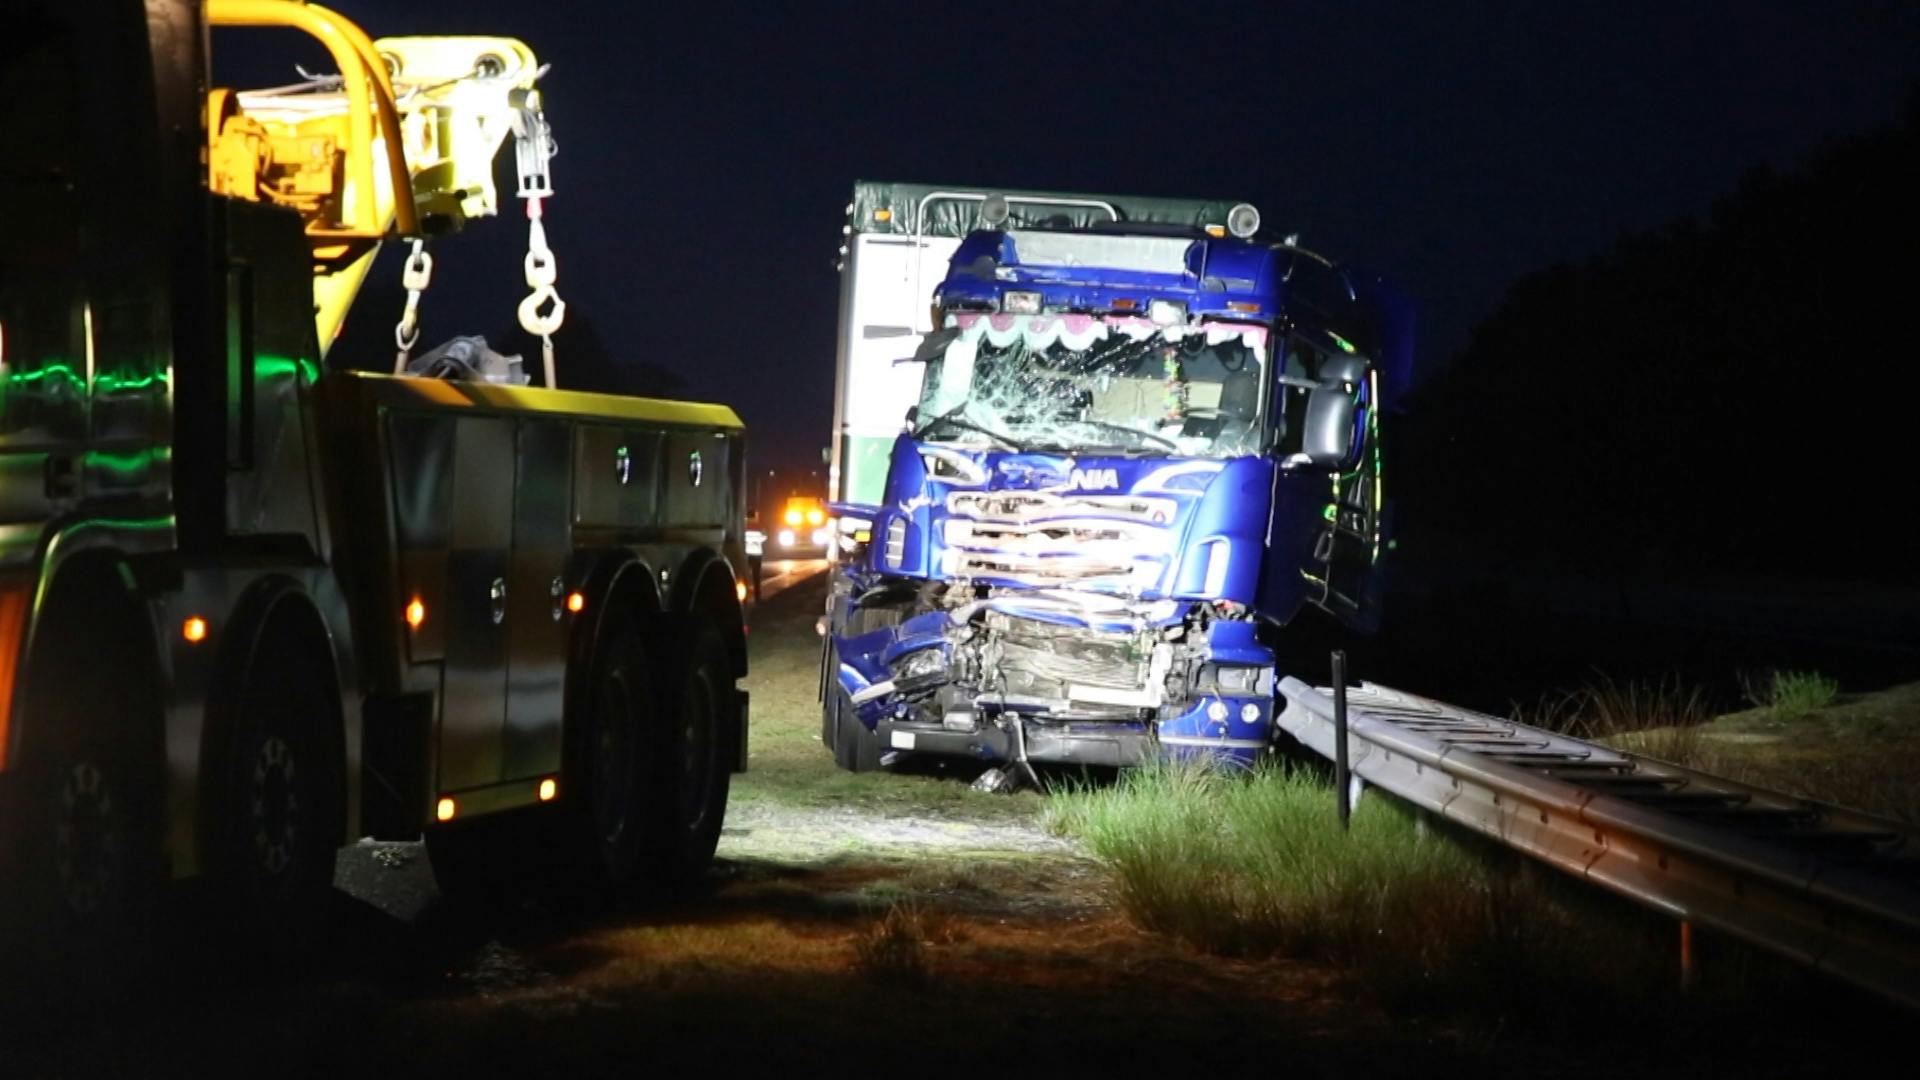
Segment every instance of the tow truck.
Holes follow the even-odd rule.
[[[374,38],[324,6],[278,0],[43,0],[9,7],[0,74],[6,112],[0,168],[0,914],[6,954],[103,980],[142,952],[161,895],[190,894],[257,955],[296,956],[319,942],[339,848],[362,837],[425,841],[444,887],[483,881],[529,854],[501,838],[534,836],[568,881],[614,889],[686,882],[701,874],[715,848],[732,773],[745,766],[743,428],[730,408],[567,391],[550,340],[565,313],[544,228],[553,144],[536,81],[544,70],[526,44],[508,37]],[[529,225],[521,324],[543,339],[540,386],[483,348],[417,351],[434,239],[499,211],[492,161],[510,137]],[[333,347],[379,249],[409,244],[394,356],[347,357]],[[336,71],[262,89],[211,86],[211,51],[234,39],[294,43],[298,32],[324,46]]]

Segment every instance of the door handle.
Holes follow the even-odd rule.
[[[492,582],[489,589],[492,622],[497,625],[502,623],[505,617],[507,604],[507,586],[504,578],[495,578]]]

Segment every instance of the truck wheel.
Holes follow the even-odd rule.
[[[669,665],[663,672],[665,729],[664,753],[646,755],[654,763],[648,849],[653,871],[670,887],[686,887],[704,875],[716,848],[726,808],[733,762],[739,757],[736,691],[729,658],[719,632],[707,618],[695,617],[670,621],[667,627]]]
[[[329,733],[339,722],[331,689],[314,663],[322,658],[270,637],[262,640],[260,658],[239,692],[232,734],[212,818],[217,832],[212,871],[234,920],[240,954],[275,964],[312,959],[323,944],[342,821],[343,764]]]
[[[164,875],[162,854],[163,772],[158,752],[149,753],[125,734],[98,730],[102,719],[115,714],[74,711],[42,744],[25,747],[22,775],[28,790],[21,890],[7,901],[26,900],[28,961],[47,981],[42,985],[57,997],[92,1002],[126,990],[149,966],[154,945],[154,913]]]
[[[878,735],[860,722],[850,696],[836,681],[827,688],[836,713],[834,750],[835,764],[842,769],[856,774],[880,770],[881,747]]]
[[[835,753],[840,702],[837,677],[838,660],[837,651],[829,638],[825,651],[822,678],[821,709],[822,713],[821,742],[824,749],[830,755]]]
[[[641,634],[632,627],[614,630],[596,651],[589,683],[589,703],[573,754],[573,773],[579,778],[567,787],[583,794],[570,813],[570,831],[585,842],[581,858],[594,880],[619,890],[632,884],[640,874],[646,825],[646,789],[649,783],[643,755],[659,752],[663,732],[656,714],[657,695],[649,653]]]

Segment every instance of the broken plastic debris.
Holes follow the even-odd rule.
[[[990,767],[971,783],[972,790],[984,792],[1010,792],[1017,786],[1017,782],[1012,774],[997,767]]]

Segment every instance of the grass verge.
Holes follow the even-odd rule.
[[[1232,955],[1283,955],[1327,964],[1350,977],[1355,989],[1391,1008],[1503,1022],[1515,1019],[1566,1030],[1611,1017],[1625,1022],[1680,1005],[1675,976],[1675,925],[1482,840],[1441,825],[1425,828],[1410,809],[1377,793],[1362,799],[1343,833],[1330,787],[1315,772],[1277,767],[1234,776],[1191,766],[1157,765],[1125,773],[1114,786],[1063,791],[1049,803],[1048,824],[1083,841],[1112,871],[1121,906],[1139,926],[1179,938],[1204,951]],[[1766,957],[1730,949],[1715,966],[1709,986],[1697,989],[1684,1011],[1734,1006],[1777,991],[1796,975]]]

